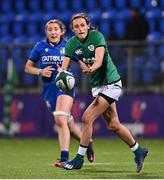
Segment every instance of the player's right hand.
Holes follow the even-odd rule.
[[[47,77],[51,77],[52,71],[56,70],[53,68],[51,67],[53,66],[47,66],[49,67],[44,68],[42,72],[42,76]]]

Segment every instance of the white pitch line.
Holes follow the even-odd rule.
[[[108,165],[122,165],[120,164],[124,165],[127,164],[128,165],[133,163],[131,162],[119,162],[115,163],[107,162],[95,162],[91,163],[84,163],[84,165],[89,166],[93,166]],[[144,162],[144,164],[151,165],[164,165],[164,162]],[[48,164],[48,166],[54,166],[54,164]]]

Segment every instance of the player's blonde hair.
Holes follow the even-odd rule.
[[[60,28],[63,33],[63,36],[62,34],[61,38],[65,38],[65,34],[66,30],[65,26],[60,20],[56,19],[52,19],[48,21],[45,26],[45,32],[47,29],[49,24],[53,23],[57,23],[58,24]]]

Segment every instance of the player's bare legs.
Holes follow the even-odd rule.
[[[130,147],[134,145],[135,141],[129,130],[130,129],[128,129],[120,123],[118,116],[118,115],[115,102],[113,102],[103,114],[103,118],[105,119],[107,128],[110,130],[115,132],[123,141],[127,143]]]
[[[82,120],[83,122],[82,135],[78,152],[76,158],[69,162],[63,167],[68,170],[75,169],[79,169],[83,166],[84,156],[86,152],[89,141],[92,135],[92,124],[95,119],[100,115],[102,114],[106,121],[107,127],[111,130],[115,132],[123,141],[127,143],[135,155],[135,159],[137,166],[137,172],[140,172],[143,166],[144,159],[146,156],[148,152],[148,150],[144,148],[141,148],[138,143],[136,143],[129,130],[120,123],[118,117],[115,103],[109,104],[103,97],[99,96],[97,96],[97,97],[90,105],[86,110],[83,115]]]
[[[68,160],[69,156],[70,135],[70,133],[79,141],[80,141],[81,135],[81,131],[79,127],[75,124],[73,117],[72,118],[65,115],[58,115],[56,116],[55,117],[55,121],[57,126],[58,134],[58,139],[61,152],[60,158],[59,162],[57,162],[56,161],[55,166],[60,167],[62,166],[60,162],[64,162]],[[59,111],[64,112],[68,114],[72,111],[71,110],[73,103],[73,99],[71,96],[65,95],[60,95],[57,100],[56,111]],[[92,147],[92,143],[90,140],[90,147],[88,148],[87,155],[89,161],[91,162],[95,161],[94,160],[95,155]],[[67,103],[67,107],[66,105]]]
[[[72,116],[72,120],[68,122],[68,124],[70,131],[71,135],[80,142],[80,139],[82,135],[81,129],[77,126],[77,123],[76,125]],[[87,154],[87,158],[90,163],[91,161],[91,163],[95,161],[96,159],[95,153],[93,149],[93,141],[94,140],[90,139],[86,154]]]
[[[69,129],[67,119],[69,118],[65,115],[56,115],[54,119],[57,127],[58,134],[58,138],[60,150],[61,151],[60,160],[58,161],[64,162],[62,161],[67,161],[69,156],[69,152],[70,138],[70,131]],[[72,106],[73,102],[73,98],[71,96],[65,95],[62,95],[58,96],[56,104],[56,111],[61,111],[66,113],[70,113]]]

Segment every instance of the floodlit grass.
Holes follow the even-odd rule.
[[[149,154],[145,161],[144,171],[136,174],[135,170],[134,155],[131,153],[129,148],[121,141],[117,139],[113,140],[109,139],[95,139],[94,144],[94,148],[96,152],[96,156],[97,158],[95,163],[89,163],[86,158],[83,168],[80,170],[75,170],[69,171],[62,169],[57,168],[53,166],[53,162],[59,157],[59,150],[57,140],[49,139],[0,139],[0,179],[55,179],[116,179],[123,178],[130,179],[160,179],[164,178],[164,140],[140,140],[139,142],[144,146],[149,148]],[[70,158],[73,158],[76,154],[78,147],[78,143],[72,140],[71,145],[71,149]]]

